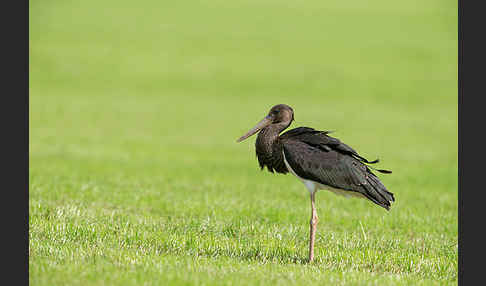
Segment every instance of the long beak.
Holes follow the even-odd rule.
[[[265,118],[258,123],[250,130],[244,135],[237,140],[236,142],[240,142],[244,140],[253,135],[259,131],[272,123],[272,119],[270,116],[266,116]]]

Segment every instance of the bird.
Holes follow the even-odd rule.
[[[318,217],[315,202],[315,195],[318,190],[327,190],[339,195],[350,197],[364,198],[385,209],[390,211],[391,203],[395,201],[394,194],[388,190],[372,170],[386,174],[393,173],[389,170],[376,169],[368,165],[378,163],[378,159],[370,161],[360,155],[352,148],[335,138],[328,135],[333,131],[322,131],[307,127],[298,127],[287,131],[280,135],[280,133],[289,127],[294,120],[294,111],[288,104],[277,104],[271,108],[267,115],[245,134],[235,141],[240,142],[259,132],[254,145],[259,165],[262,172],[266,167],[269,172],[285,174],[290,173],[299,179],[305,186],[310,193],[311,207],[311,214],[309,236],[309,252],[308,261],[313,263],[315,238],[318,221]]]

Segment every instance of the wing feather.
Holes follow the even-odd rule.
[[[353,192],[358,192],[375,203],[387,209],[390,207],[390,202],[394,200],[393,194],[389,192],[377,177],[371,171],[365,163],[369,161],[358,155],[356,151],[336,138],[327,136],[327,132],[318,131],[311,128],[301,127],[289,131],[280,136],[286,160],[297,175],[304,179],[312,180],[331,187]]]

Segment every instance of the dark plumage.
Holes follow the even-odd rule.
[[[338,189],[360,193],[373,202],[389,210],[390,202],[394,201],[393,194],[389,192],[376,176],[365,163],[371,164],[379,161],[377,160],[370,162],[361,156],[353,149],[339,140],[328,135],[329,131],[320,131],[306,127],[300,127],[287,131],[273,140],[271,156],[266,150],[268,150],[261,139],[268,131],[262,130],[258,136],[256,144],[256,153],[262,169],[265,165],[270,172],[288,173],[283,159],[282,150],[290,166],[299,177]],[[386,170],[376,170],[383,173],[391,173]]]
[[[388,210],[394,200],[394,196],[381,182],[371,169],[383,173],[391,173],[391,171],[375,169],[367,165],[377,163],[379,160],[369,161],[361,156],[353,149],[336,138],[329,136],[330,131],[320,131],[307,127],[299,127],[288,131],[279,136],[279,134],[289,126],[294,119],[293,109],[289,106],[284,104],[280,104],[273,107],[265,118],[261,121],[245,135],[238,139],[238,143],[259,131],[255,144],[258,161],[261,169],[266,167],[268,171],[286,174],[290,172],[302,180],[311,193],[312,210],[311,231],[310,260],[313,260],[313,247],[317,217],[314,205],[314,194],[319,189],[326,189],[346,195],[346,194],[366,198],[378,205]]]

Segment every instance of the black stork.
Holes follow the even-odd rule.
[[[279,135],[284,130],[288,128],[294,119],[294,111],[289,105],[281,104],[272,107],[268,114],[254,127],[236,141],[240,142],[259,132],[255,144],[258,161],[262,171],[266,165],[268,171],[285,174],[289,172],[302,181],[310,193],[311,205],[310,235],[309,248],[309,263],[314,260],[314,246],[316,230],[318,219],[315,203],[315,193],[322,188],[339,195],[365,198],[382,207],[389,210],[394,198],[393,193],[389,192],[379,179],[370,169],[383,173],[392,173],[387,170],[379,170],[366,165],[377,163],[379,160],[369,161],[361,156],[353,149],[336,138],[329,136],[330,131],[320,131],[307,127],[298,127]]]

